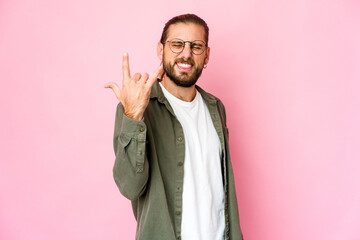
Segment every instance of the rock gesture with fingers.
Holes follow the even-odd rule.
[[[122,67],[123,77],[123,85],[121,89],[116,83],[111,82],[106,84],[104,88],[111,88],[115,94],[117,98],[122,104],[124,109],[124,113],[127,117],[132,118],[138,120],[142,120],[144,112],[149,102],[150,96],[151,88],[159,76],[163,75],[164,71],[162,65],[157,69],[153,75],[149,78],[149,74],[145,73],[141,75],[140,73],[136,73],[131,77],[130,73],[129,62],[129,57],[126,52],[123,57],[123,63]]]

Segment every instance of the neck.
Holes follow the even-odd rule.
[[[176,85],[166,74],[161,82],[161,83],[165,88],[168,92],[169,92],[174,96],[178,98],[183,101],[190,102],[195,98],[196,94],[196,90],[195,85],[194,85],[190,87],[183,87]]]

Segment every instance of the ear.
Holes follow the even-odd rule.
[[[160,42],[158,42],[157,49],[157,55],[158,57],[162,62],[163,58],[163,49],[164,45]]]
[[[210,47],[207,47],[206,51],[205,52],[205,56],[206,54],[204,62],[206,64],[208,64],[210,56]]]

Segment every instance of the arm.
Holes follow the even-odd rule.
[[[116,183],[121,193],[130,200],[134,200],[140,197],[146,188],[146,184],[149,176],[149,165],[147,160],[145,151],[146,135],[146,124],[142,121],[144,112],[149,102],[151,88],[157,79],[157,77],[163,73],[163,69],[162,64],[150,79],[147,73],[141,74],[135,73],[131,78],[129,64],[129,58],[128,54],[124,54],[123,59],[123,85],[121,89],[116,83],[107,83],[104,88],[111,88],[119,101],[116,115],[114,137],[114,149],[116,157],[115,164],[113,170],[113,175]]]
[[[114,149],[116,157],[113,172],[114,179],[121,193],[127,198],[131,200],[139,198],[145,190],[149,174],[149,164],[146,157],[145,147],[146,139],[146,126],[144,122],[127,117],[124,113],[123,107],[121,103],[119,103],[117,108],[114,135]]]

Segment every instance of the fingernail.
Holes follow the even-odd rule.
[[[129,55],[128,54],[127,52],[124,52],[124,55],[125,57]]]

